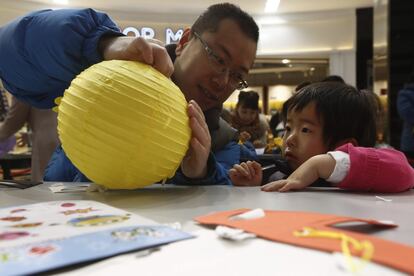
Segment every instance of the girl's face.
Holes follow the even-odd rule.
[[[256,118],[258,114],[258,110],[253,109],[244,107],[243,106],[239,106],[237,109],[238,116],[239,116],[243,123],[247,125],[248,124],[253,123]]]
[[[292,169],[296,169],[307,160],[315,155],[324,154],[329,150],[327,145],[324,144],[323,139],[323,127],[322,123],[317,115],[314,103],[309,103],[303,110],[299,111],[292,110],[288,112],[287,117],[285,133],[283,137],[283,155],[288,162]]]

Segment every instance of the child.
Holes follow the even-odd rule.
[[[286,128],[286,132],[283,138],[283,155],[289,166],[294,171],[288,178],[272,182],[262,187],[262,191],[276,191],[283,192],[291,190],[299,190],[308,186],[320,178],[324,179],[332,185],[349,190],[379,192],[401,192],[414,187],[414,171],[409,165],[405,157],[401,152],[390,149],[374,149],[376,134],[375,119],[369,95],[345,84],[329,82],[311,84],[303,88],[286,102],[283,107],[282,113]],[[229,172],[233,184],[237,186],[256,186],[261,184],[263,175],[261,166],[255,162],[247,162],[233,167]]]
[[[267,143],[267,132],[269,128],[267,121],[259,116],[259,96],[257,92],[251,91],[246,92],[240,92],[238,98],[238,102],[236,106],[235,110],[231,118],[231,125],[240,132],[240,136],[244,143],[244,141],[250,140],[256,148],[265,147]]]

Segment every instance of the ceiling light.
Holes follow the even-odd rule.
[[[267,0],[265,7],[265,13],[273,13],[277,12],[280,2],[280,0]]]
[[[54,0],[52,1],[56,4],[64,5],[67,5],[69,1],[67,0]]]
[[[290,61],[289,59],[283,59],[282,62],[283,64],[287,64],[291,62]]]
[[[315,71],[315,67],[312,67],[308,70],[312,71]]]

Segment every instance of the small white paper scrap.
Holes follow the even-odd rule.
[[[257,236],[254,234],[245,232],[241,229],[226,227],[228,226],[222,226],[220,225],[216,227],[215,231],[218,236],[222,238],[231,240],[236,241],[241,241],[250,238],[254,238]]]
[[[392,200],[393,199],[389,199],[379,196],[375,196],[376,198],[386,202],[391,202]]]
[[[257,208],[238,215],[236,215],[230,218],[230,220],[248,220],[261,218],[265,216],[265,213],[263,209],[259,208]]]
[[[90,184],[88,183],[68,183],[58,182],[60,183],[55,183],[50,186],[49,189],[54,193],[64,193],[81,192],[85,192],[88,188]]]

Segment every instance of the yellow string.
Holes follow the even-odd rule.
[[[322,238],[337,239],[341,240],[341,248],[347,264],[351,271],[355,273],[362,269],[367,263],[371,261],[374,253],[374,248],[373,244],[369,241],[363,240],[364,241],[359,241],[341,232],[317,230],[309,227],[304,227],[302,231],[294,231],[294,236],[299,237]],[[362,261],[357,264],[355,264],[354,260],[351,253],[350,246],[351,245],[353,249],[361,253],[361,257]]]

